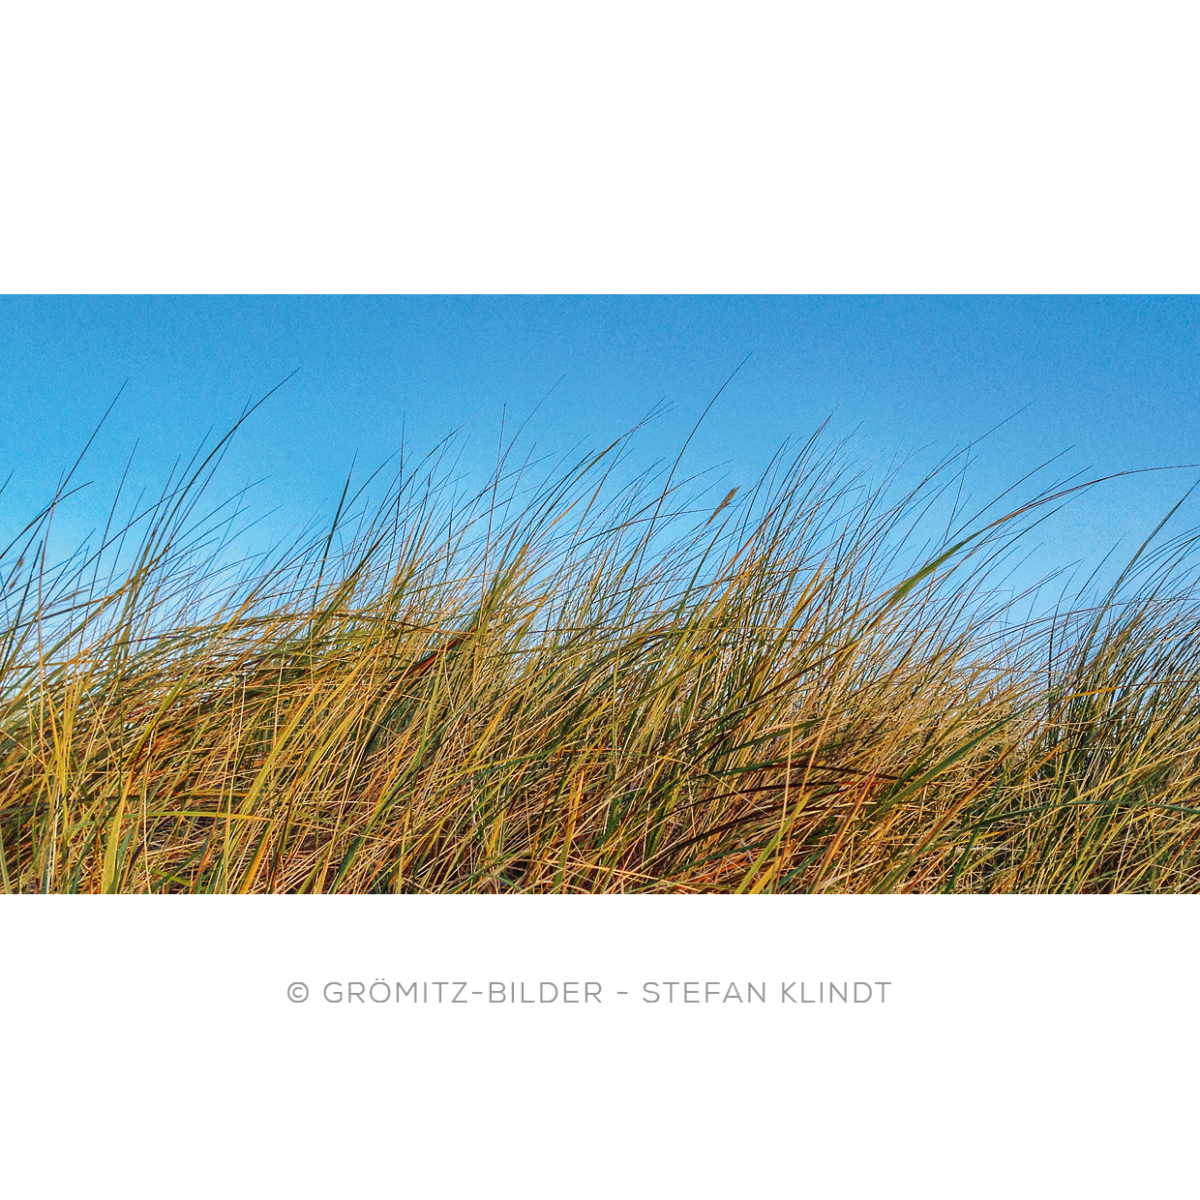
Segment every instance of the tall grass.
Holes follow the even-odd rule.
[[[0,884],[6,892],[551,892],[1192,891],[1200,877],[1200,628],[1192,584],[1193,538],[1146,545],[1102,601],[1022,622],[993,586],[1030,531],[1073,487],[968,517],[955,500],[956,464],[947,461],[914,488],[874,477],[819,433],[795,453],[779,452],[755,486],[716,499],[672,468],[621,483],[630,439],[546,472],[506,448],[486,489],[459,494],[445,447],[343,496],[332,524],[262,556],[234,558],[239,502],[201,508],[227,440],[123,519],[115,502],[99,547],[54,562],[52,529],[71,482],[0,556]]]

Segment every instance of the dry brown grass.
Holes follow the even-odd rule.
[[[997,564],[1059,493],[1046,492],[1002,519],[948,527],[942,545],[917,553],[915,531],[944,486],[945,469],[893,500],[894,484],[869,485],[817,436],[788,461],[779,455],[755,487],[698,511],[674,475],[618,487],[611,472],[624,440],[535,487],[503,457],[491,486],[466,504],[447,500],[436,457],[399,476],[382,499],[362,509],[348,490],[331,529],[258,562],[231,565],[221,545],[224,517],[197,509],[219,455],[211,455],[128,522],[112,522],[100,550],[53,568],[46,534],[67,488],[4,554],[6,611],[0,638],[0,864],[7,892],[759,892],[1196,890],[1200,648],[1190,586],[1191,539],[1143,553],[1103,604],[1047,622],[1001,626],[1006,609],[985,587]]]

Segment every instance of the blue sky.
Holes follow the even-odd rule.
[[[773,296],[34,296],[0,298],[0,478],[13,476],[0,502],[0,531],[12,532],[45,501],[124,381],[128,385],[76,478],[94,481],[59,526],[65,542],[101,523],[130,451],[137,442],[134,477],[152,485],[181,454],[185,460],[211,427],[223,432],[249,401],[298,371],[244,427],[219,476],[229,491],[255,480],[254,511],[274,511],[262,530],[280,538],[319,511],[331,513],[354,455],[361,475],[404,443],[420,454],[457,426],[465,426],[464,465],[483,471],[493,460],[503,410],[511,432],[549,392],[524,438],[556,456],[579,444],[596,447],[622,433],[663,400],[670,410],[637,441],[637,463],[673,458],[712,395],[749,354],[690,445],[685,463],[693,470],[715,468],[725,487],[750,482],[784,440],[800,443],[828,416],[833,436],[851,436],[862,459],[916,453],[919,466],[978,439],[1004,417],[1019,414],[975,449],[967,486],[981,503],[1051,456],[1067,450],[1050,476],[1200,463],[1200,304],[1195,297]],[[1144,475],[1105,485],[1073,503],[1037,533],[1039,570],[1081,559],[1091,563],[1121,539],[1130,550],[1198,477],[1195,469]],[[1200,520],[1191,504],[1179,512],[1177,528]]]

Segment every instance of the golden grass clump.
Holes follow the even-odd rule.
[[[52,566],[47,539],[70,484],[0,557],[0,882],[6,892],[1080,892],[1196,890],[1200,807],[1200,625],[1187,582],[1192,540],[1142,552],[1101,603],[1022,623],[987,584],[1030,526],[1071,489],[1045,492],[1004,517],[962,522],[956,506],[932,547],[926,533],[949,495],[944,467],[894,500],[895,479],[876,485],[816,436],[789,459],[779,453],[754,487],[700,507],[672,471],[617,486],[627,438],[531,485],[529,464],[510,470],[511,446],[485,491],[459,501],[438,455],[406,471],[372,504],[346,490],[331,528],[252,560],[231,557],[228,509],[196,515],[227,440],[126,521],[111,519],[99,546]]]

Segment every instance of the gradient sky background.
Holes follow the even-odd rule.
[[[1195,297],[375,296],[36,296],[0,298],[0,479],[12,478],[0,501],[3,543],[45,502],[125,379],[129,383],[76,478],[95,481],[59,522],[62,549],[102,523],[129,452],[137,441],[134,478],[159,483],[176,457],[188,457],[210,427],[223,432],[245,405],[300,368],[244,428],[222,468],[223,495],[255,479],[254,512],[275,510],[262,531],[281,538],[319,510],[331,515],[356,452],[360,477],[400,446],[421,454],[458,425],[466,425],[465,466],[485,472],[493,462],[503,408],[510,433],[550,391],[522,439],[554,455],[611,441],[664,399],[670,411],[638,437],[637,464],[673,458],[710,398],[745,357],[751,355],[691,443],[684,464],[692,470],[716,467],[721,489],[750,482],[783,441],[801,442],[828,416],[833,436],[851,436],[863,459],[915,453],[924,467],[1025,409],[973,451],[967,487],[981,504],[1049,457],[1068,450],[1046,479],[1200,462],[1200,302]],[[1196,468],[1145,475],[1102,485],[1040,528],[1027,576],[1082,559],[1091,566],[1119,540],[1130,551],[1200,475]],[[1200,507],[1189,500],[1171,528],[1200,524]]]

